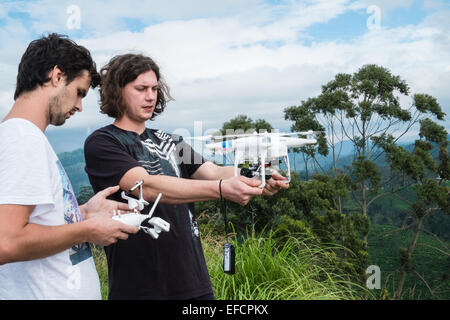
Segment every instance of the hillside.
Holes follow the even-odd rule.
[[[407,275],[405,283],[405,288],[402,299],[450,299],[450,283],[449,279],[450,263],[450,256],[441,254],[439,250],[444,250],[448,251],[450,247],[450,241],[442,242],[430,235],[422,232],[419,237],[417,246],[412,257],[412,262],[415,270]],[[386,287],[392,296],[395,289],[394,285],[399,277],[400,262],[399,253],[400,248],[408,246],[411,241],[413,235],[411,231],[394,232],[395,227],[387,225],[371,225],[368,239],[369,247],[370,264],[379,265],[381,272],[381,285]]]
[[[65,152],[58,154],[58,156],[71,182],[75,192],[77,195],[83,185],[90,185],[88,177],[85,171],[85,164],[84,153],[82,149],[78,149],[71,152]]]
[[[440,240],[423,232],[419,235],[419,242],[413,256],[414,271],[408,274],[402,299],[450,299],[450,284],[448,280],[450,267],[450,256],[439,253],[439,249],[447,252],[450,247],[450,217],[443,214],[438,213],[427,218],[424,222],[425,229],[439,236]],[[370,264],[379,266],[382,273],[382,286],[392,293],[399,274],[398,270],[400,266],[399,255],[400,248],[407,246],[412,236],[410,232],[393,233],[393,230],[398,227],[403,219],[410,209],[405,203],[394,197],[386,196],[375,201],[368,212],[371,222],[369,237],[369,250]],[[71,181],[75,191],[78,194],[82,186],[90,184],[84,169],[85,165],[83,150],[78,149],[71,152],[65,152],[58,155]],[[344,212],[357,212],[358,208],[351,198],[344,202]],[[350,165],[353,158],[350,154],[341,159],[340,165]],[[403,198],[411,197],[413,193],[411,189],[407,188],[401,194]],[[214,271],[217,256],[213,255],[208,263]],[[299,164],[296,169],[292,164],[291,169],[299,171],[303,168]],[[377,165],[382,166],[386,165],[381,159]],[[301,162],[301,155],[297,154],[296,159]],[[408,145],[406,149],[411,149],[413,145]],[[229,294],[224,292],[224,297]],[[217,286],[224,285],[218,283]]]

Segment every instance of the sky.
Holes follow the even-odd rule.
[[[0,3],[0,118],[4,117],[12,106],[18,62],[30,41],[51,32],[64,34],[89,49],[99,69],[115,55],[131,52],[148,55],[157,62],[175,100],[169,103],[165,112],[154,121],[149,121],[148,126],[171,133],[201,135],[210,133],[238,114],[244,114],[255,120],[264,119],[281,132],[290,130],[291,123],[284,119],[283,109],[320,94],[321,86],[332,80],[337,73],[354,73],[365,64],[379,64],[409,83],[412,93],[426,93],[435,96],[446,114],[450,114],[450,0],[305,0],[301,1],[253,0],[199,0],[107,1],[88,0],[55,1],[46,0],[26,1],[1,1]],[[92,89],[83,102],[83,111],[70,118],[63,127],[49,127],[46,133],[57,152],[71,151],[82,146],[85,138],[97,128],[112,123],[113,119],[99,113],[99,93]],[[412,103],[407,97],[402,97],[405,109]],[[448,115],[442,124],[449,130],[450,124]]]

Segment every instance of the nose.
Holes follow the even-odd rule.
[[[149,88],[146,92],[146,93],[145,99],[148,101],[153,101],[155,100],[157,95],[157,91],[152,89],[153,88]]]
[[[75,106],[76,110],[79,112],[83,111],[82,110],[82,101],[80,98],[77,102],[77,104]]]

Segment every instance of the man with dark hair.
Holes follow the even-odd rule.
[[[170,223],[170,232],[161,234],[157,241],[142,231],[130,236],[127,241],[120,241],[105,248],[108,262],[109,299],[214,299],[213,293],[200,239],[194,208],[194,202],[223,198],[245,205],[254,196],[264,194],[273,195],[281,188],[288,188],[280,174],[274,174],[264,190],[258,189],[259,181],[240,176],[235,177],[233,167],[221,167],[207,161],[178,136],[168,134],[159,130],[147,128],[145,123],[163,111],[170,97],[169,90],[161,76],[159,68],[151,58],[142,55],[127,54],[113,57],[101,71],[101,110],[115,119],[114,123],[97,130],[88,137],[85,143],[86,170],[94,191],[118,184],[122,190],[129,190],[139,181],[144,180],[142,193],[145,200],[154,202],[159,193],[163,195],[153,215]],[[120,201],[120,193],[116,192],[111,198]],[[151,205],[141,212],[147,213]]]
[[[90,87],[98,85],[99,77],[89,51],[63,36],[51,34],[30,43],[20,62],[14,104],[0,125],[0,299],[101,299],[99,280],[89,244],[109,245],[120,239],[127,239],[130,233],[136,233],[139,229],[112,220],[113,210],[127,210],[127,206],[122,203],[105,199],[120,188],[115,186],[99,192],[82,206],[78,205],[70,182],[60,162],[44,134],[46,127],[50,124],[60,126],[76,112],[82,112],[82,101]]]
[[[94,88],[99,85],[100,78],[95,65],[88,50],[84,46],[79,46],[71,40],[58,34],[53,33],[45,37],[35,40],[30,43],[19,64],[16,87],[14,98],[15,101],[23,92],[28,92],[33,90],[38,86],[42,86],[50,80],[49,71],[56,65],[64,73],[67,85],[71,83],[75,78],[80,76],[86,70],[91,78],[91,87]]]

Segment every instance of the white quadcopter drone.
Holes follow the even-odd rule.
[[[133,213],[120,214],[120,210],[114,213],[113,219],[121,222],[126,224],[138,227],[146,233],[151,235],[154,239],[158,239],[159,235],[161,231],[169,232],[170,228],[170,224],[164,220],[158,217],[152,217],[154,211],[162,195],[163,194],[159,193],[151,209],[147,215],[137,212],[144,209],[145,205],[148,205],[149,203],[143,199],[142,191],[142,187],[144,180],[136,182],[136,183],[128,192],[122,191],[121,196],[122,198],[127,200],[130,210],[133,210]],[[136,199],[129,196],[134,190],[139,187],[139,199]],[[142,226],[142,224],[146,219],[151,219],[147,222],[154,227],[152,228]]]
[[[261,183],[258,188],[264,188],[267,179],[271,178],[271,169],[279,171],[280,158],[285,162],[287,169],[287,176],[285,182],[287,185],[291,179],[288,152],[288,148],[299,147],[317,143],[317,140],[313,138],[307,138],[289,137],[293,135],[300,135],[311,136],[322,132],[310,131],[303,132],[282,133],[276,132],[267,132],[247,134],[241,134],[218,136],[213,136],[193,137],[192,139],[206,140],[234,138],[234,139],[206,144],[205,147],[216,151],[227,152],[234,152],[234,175],[238,176],[238,165],[242,163],[249,162],[251,167],[241,169],[241,175],[253,178],[261,179]]]

